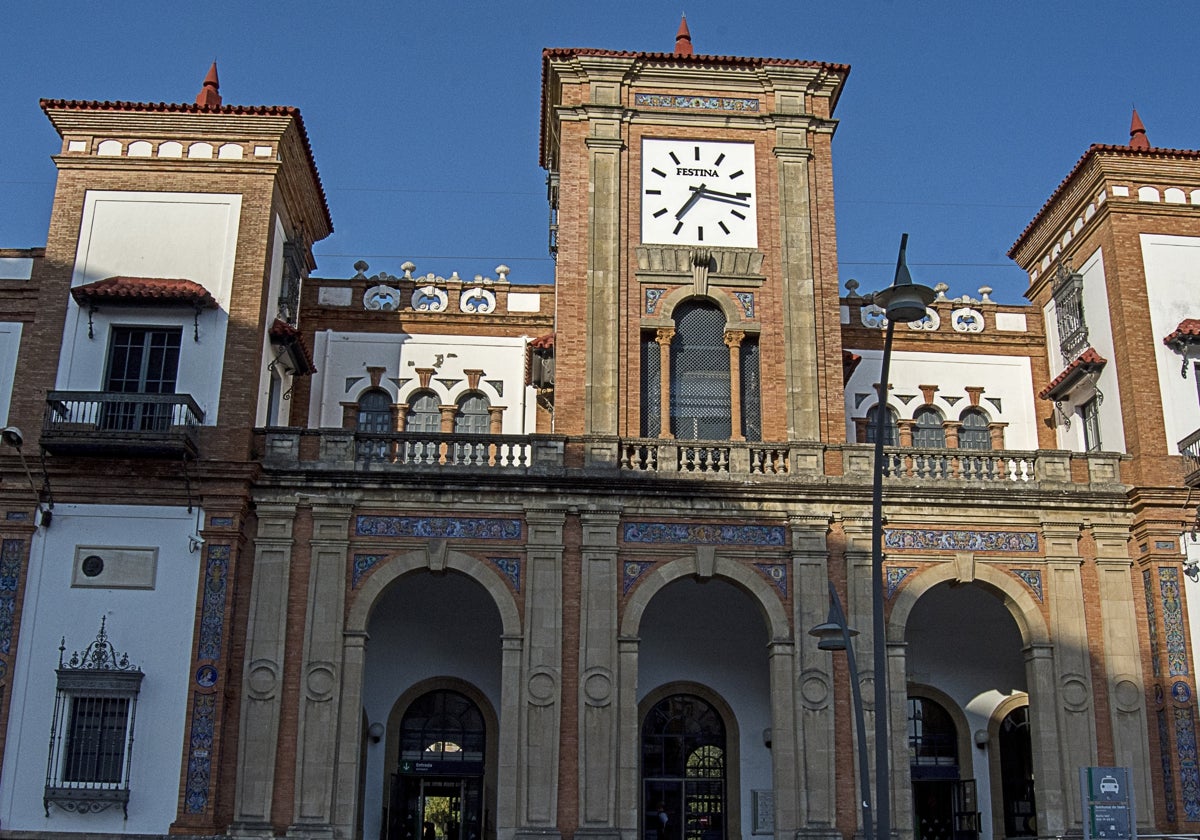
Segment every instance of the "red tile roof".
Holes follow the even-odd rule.
[[[1016,259],[1015,253],[1026,237],[1039,222],[1079,171],[1093,158],[1102,154],[1126,157],[1144,157],[1164,159],[1185,159],[1200,160],[1200,150],[1153,148],[1142,149],[1127,145],[1093,144],[1083,155],[1068,174],[1061,182],[1021,233],[1006,254],[1012,259]]]
[[[530,341],[529,346],[535,349],[552,349],[555,345],[556,333],[550,333]]]
[[[292,106],[251,106],[235,105],[205,106],[192,103],[143,103],[124,101],[97,101],[50,99],[41,99],[40,106],[44,112],[54,109],[81,111],[116,111],[158,113],[178,113],[216,115],[254,115],[290,117],[294,119],[317,189],[328,229],[332,232],[333,226],[328,204],[307,133],[299,109]]]
[[[129,305],[148,305],[182,303],[201,309],[214,309],[219,305],[206,288],[192,280],[178,279],[115,276],[72,288],[71,293],[76,302],[82,306],[103,302],[117,301]]]
[[[1083,374],[1099,370],[1108,363],[1095,349],[1089,346],[1056,377],[1047,388],[1043,389],[1039,394],[1040,399],[1058,399],[1069,391],[1071,387]]]
[[[296,367],[295,375],[310,375],[316,372],[314,361],[303,335],[299,329],[280,319],[275,319],[269,331],[269,335],[272,342],[283,345],[290,351]]]
[[[1182,344],[1191,344],[1200,339],[1200,319],[1184,319],[1178,326],[1175,331],[1163,339],[1164,345],[1171,346],[1177,343]]]
[[[843,376],[843,385],[846,384],[862,360],[862,356],[845,349],[843,349],[842,354]]]

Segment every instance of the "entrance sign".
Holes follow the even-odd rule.
[[[1133,793],[1129,780],[1128,767],[1089,767],[1080,769],[1081,800],[1084,805],[1084,831],[1086,840],[1134,840],[1136,833]]]

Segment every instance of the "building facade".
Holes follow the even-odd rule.
[[[939,288],[923,319],[898,327],[890,381],[880,386],[883,312],[837,268],[832,142],[846,65],[694,54],[685,24],[669,54],[550,48],[543,53],[541,159],[550,183],[555,282],[534,284],[498,265],[493,278],[425,275],[413,264],[342,279],[316,277],[312,248],[333,226],[299,111],[222,104],[214,67],[194,105],[43,101],[61,140],[58,187],[45,249],[1,251],[0,616],[0,832],[427,840],[847,838],[862,830],[846,659],[819,649],[809,630],[826,620],[831,583],[846,605],[859,662],[871,661],[871,420],[884,410],[888,707],[889,718],[893,825],[904,838],[993,838],[1081,832],[1080,767],[1127,767],[1141,832],[1195,832],[1200,816],[1189,583],[1200,410],[1194,285],[1200,268],[1200,153],[1151,148],[1138,122],[1129,145],[1092,147],[1011,250],[1030,278],[1028,307]]]

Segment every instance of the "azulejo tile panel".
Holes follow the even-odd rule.
[[[710,97],[641,93],[636,93],[635,98],[635,105],[641,107],[682,109],[708,111],[745,112],[758,112],[760,105],[759,100],[746,98]]]
[[[1180,764],[1179,775],[1185,819],[1191,821],[1200,820],[1200,765],[1198,765],[1194,715],[1193,709],[1188,707],[1174,709],[1176,733],[1176,746]]]
[[[523,534],[522,522],[517,519],[474,517],[410,516],[385,516],[361,515],[356,518],[355,535],[381,537],[452,538],[486,540],[519,540]]]
[[[1154,587],[1152,581],[1152,571],[1146,568],[1143,572],[1143,583],[1146,607],[1148,630],[1148,639],[1153,677],[1161,677],[1162,669],[1159,654],[1158,624],[1155,607]]]
[[[625,542],[646,543],[724,545],[752,545],[782,547],[787,544],[787,532],[784,526],[654,522],[628,522],[622,527]]]
[[[185,790],[185,805],[187,812],[195,814],[202,813],[207,809],[211,782],[211,768],[215,713],[216,694],[195,692],[193,696],[193,710],[187,769],[187,780]]]
[[[227,578],[231,549],[230,545],[209,545],[205,572],[204,593],[197,658],[216,661],[220,659],[223,635],[223,623],[227,592]]]
[[[1188,675],[1188,668],[1186,658],[1186,641],[1183,623],[1179,579],[1179,570],[1175,568],[1159,567],[1160,590],[1168,669],[1169,676]]]
[[[915,529],[884,529],[884,547],[896,550],[1033,552],[1039,551],[1039,540],[1037,532]]]
[[[5,539],[0,546],[0,655],[9,655],[12,651],[13,624],[24,544],[22,539]],[[7,674],[7,662],[0,660],[0,679]]]
[[[510,582],[518,594],[521,590],[521,562],[519,558],[488,558],[492,562]]]
[[[387,559],[387,555],[371,554],[357,554],[353,557],[352,580],[351,588],[356,590],[362,581],[376,565]]]
[[[1033,591],[1039,602],[1044,601],[1042,578],[1041,572],[1037,570],[1025,569],[1013,569],[1013,574],[1021,580]]]
[[[1159,709],[1156,714],[1160,747],[1166,819],[1173,824],[1177,818],[1177,806],[1169,745],[1169,733],[1166,713],[1165,709]]]
[[[627,594],[640,577],[652,569],[655,564],[650,562],[634,561],[628,561],[624,563],[622,573],[622,595]]]
[[[756,568],[770,580],[781,593],[785,599],[788,594],[788,573],[786,564],[754,564]]]
[[[886,566],[887,598],[888,600],[892,599],[908,575],[916,571],[916,567]]]

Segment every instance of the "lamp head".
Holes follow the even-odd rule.
[[[23,436],[21,430],[15,426],[7,426],[0,430],[0,441],[7,445],[19,450],[23,443]]]
[[[923,285],[913,283],[906,261],[906,250],[908,234],[902,236],[894,280],[892,286],[873,295],[874,304],[885,310],[888,320],[894,322],[908,322],[918,320],[926,316],[926,308],[936,297],[936,293],[933,289]]]

